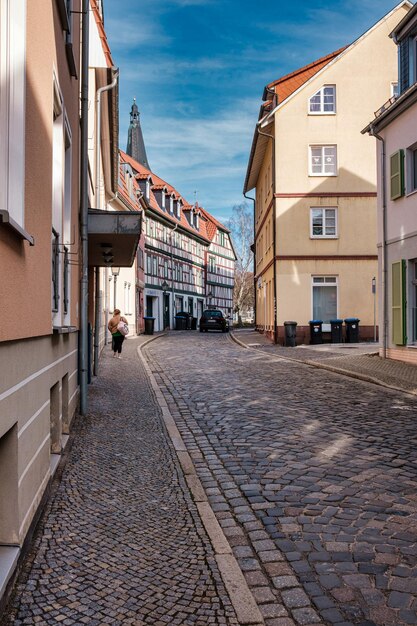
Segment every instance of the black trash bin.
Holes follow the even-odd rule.
[[[189,312],[185,311],[181,311],[177,313],[177,317],[182,318],[183,318],[185,323],[185,327],[180,329],[185,330],[190,330],[191,328],[191,316]]]
[[[296,345],[296,334],[297,322],[291,321],[285,321],[284,323],[285,335],[285,343],[284,345],[288,347],[295,347]]]
[[[178,315],[176,315],[175,318],[175,330],[186,330],[187,328],[187,320],[184,316]]]
[[[197,319],[196,317],[192,317],[191,320],[191,330],[196,330],[197,328]]]
[[[310,344],[314,344],[314,345],[323,343],[322,332],[322,327],[323,321],[321,320],[311,320],[310,322],[309,320],[310,330]]]
[[[346,330],[346,343],[359,343],[359,324],[360,320],[357,318],[345,318]]]
[[[343,339],[342,328],[343,324],[343,320],[341,319],[332,319],[331,321],[330,319],[331,329],[331,343],[342,343]]]
[[[153,335],[154,333],[154,324],[155,318],[153,317],[144,317],[145,327],[144,334],[147,335]]]

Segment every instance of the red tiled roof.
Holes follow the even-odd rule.
[[[280,78],[279,79],[268,84],[267,88],[274,88],[276,93],[278,96],[278,103],[280,103],[287,98],[331,61],[342,53],[348,46],[344,46],[336,51],[321,58]]]
[[[140,188],[137,181],[134,176],[132,180],[134,195],[134,199],[132,199],[129,193],[127,184],[126,167],[124,167],[125,162],[122,155],[120,155],[119,166],[119,176],[118,193],[124,201],[130,208],[133,211],[141,211],[141,206],[137,198],[138,194],[140,194]]]
[[[106,33],[104,27],[103,21],[97,4],[97,0],[90,0],[91,9],[94,16],[98,31],[99,36],[101,41],[104,54],[109,68],[114,67],[114,63],[112,57],[110,48],[108,42]]]
[[[174,223],[180,224],[183,229],[195,235],[198,235],[208,241],[210,241],[206,226],[207,222],[200,220],[198,230],[190,226],[184,214],[184,209],[191,208],[193,206],[183,200],[182,208],[179,221],[176,216],[161,209],[158,204],[151,188],[150,195],[149,204],[152,209],[168,220]],[[131,165],[134,171],[141,175],[145,174],[148,175],[150,174],[155,184],[153,187],[163,188],[167,188],[169,193],[174,193],[177,197],[181,197],[180,195],[174,187],[146,168],[141,164],[135,161],[133,158],[120,150],[121,158]]]

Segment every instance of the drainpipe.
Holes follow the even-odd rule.
[[[89,0],[82,0],[82,38],[81,61],[82,66],[81,91],[81,118],[80,185],[80,223],[81,257],[80,306],[80,332],[79,355],[80,405],[80,415],[85,415],[87,410],[88,362],[88,183],[88,80],[89,58]]]
[[[171,305],[173,317],[172,322],[173,328],[174,326],[174,316],[175,312],[174,293],[174,283],[173,262],[173,235],[176,230],[178,226],[177,222],[171,232],[171,287],[172,301]]]
[[[100,186],[100,167],[101,145],[101,96],[103,92],[113,89],[117,83],[119,74],[119,70],[115,68],[113,75],[113,80],[111,84],[99,88],[96,93],[96,129],[95,162],[95,190],[96,208],[101,209]],[[94,364],[93,371],[94,375],[98,375],[99,354],[100,354],[99,346],[100,342],[101,313],[100,290],[100,271],[98,267],[95,268],[96,287],[95,292],[95,319],[94,342]]]
[[[387,215],[386,172],[386,153],[385,140],[381,136],[377,134],[373,125],[370,125],[369,134],[381,142],[382,151],[381,158],[382,199],[382,280],[383,302],[383,358],[387,359],[388,329],[388,272],[387,249]]]
[[[264,119],[260,119],[257,124],[257,133],[272,139],[272,170],[273,192],[273,278],[274,318],[274,330],[273,332],[274,344],[278,343],[277,314],[277,296],[276,273],[276,212],[275,189],[276,184],[275,161],[275,136],[271,134],[261,131],[260,126]]]
[[[254,314],[255,328],[256,326],[256,308],[257,304],[256,301],[257,297],[256,284],[256,240],[255,236],[256,218],[256,202],[255,198],[249,197],[244,191],[243,195],[245,198],[253,202],[253,225],[254,239],[253,262],[253,266],[254,272],[253,270],[254,293]]]

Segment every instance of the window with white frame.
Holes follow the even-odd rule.
[[[337,176],[337,145],[309,145],[309,174],[313,176]]]
[[[325,85],[309,98],[309,114],[336,114],[336,85]]]
[[[0,79],[1,83],[0,96],[0,174],[2,182],[0,186],[0,210],[8,212],[8,220],[10,224],[16,223],[18,227],[24,228],[24,184],[22,184],[22,174],[25,170],[25,69],[26,47],[26,0],[0,0]]]
[[[145,192],[145,196],[147,201],[148,200],[149,202],[150,196],[150,182],[149,177],[146,181]]]
[[[312,319],[316,320],[320,320],[325,324],[329,324],[331,319],[337,319],[338,305],[337,307],[338,295],[338,281],[336,276],[312,276]]]
[[[310,236],[313,238],[333,238],[337,237],[337,208],[333,207],[332,208],[326,207],[310,207]]]
[[[393,97],[397,98],[399,94],[399,86],[398,82],[391,82],[391,97]]]

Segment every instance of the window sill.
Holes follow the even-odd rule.
[[[34,246],[34,238],[16,222],[11,218],[9,212],[6,210],[0,210],[0,221],[5,224],[14,231],[16,235],[23,239],[27,240],[31,246]]]
[[[325,239],[335,240],[339,239],[339,236],[335,235],[336,236],[310,236],[310,239],[313,240],[321,240]]]
[[[56,334],[67,334],[77,332],[77,327],[73,326],[53,326],[53,332]]]
[[[332,177],[337,177],[338,175],[338,173],[334,174],[326,173],[309,173],[308,176],[311,177]]]
[[[331,111],[321,112],[316,112],[308,111],[308,116],[334,116],[336,115],[336,111],[330,112]]]
[[[408,192],[406,192],[405,196],[408,197],[413,195],[417,193],[417,189],[414,189]]]
[[[406,347],[410,349],[415,349],[416,351],[417,347],[417,343],[413,344],[410,344],[406,346]]]

